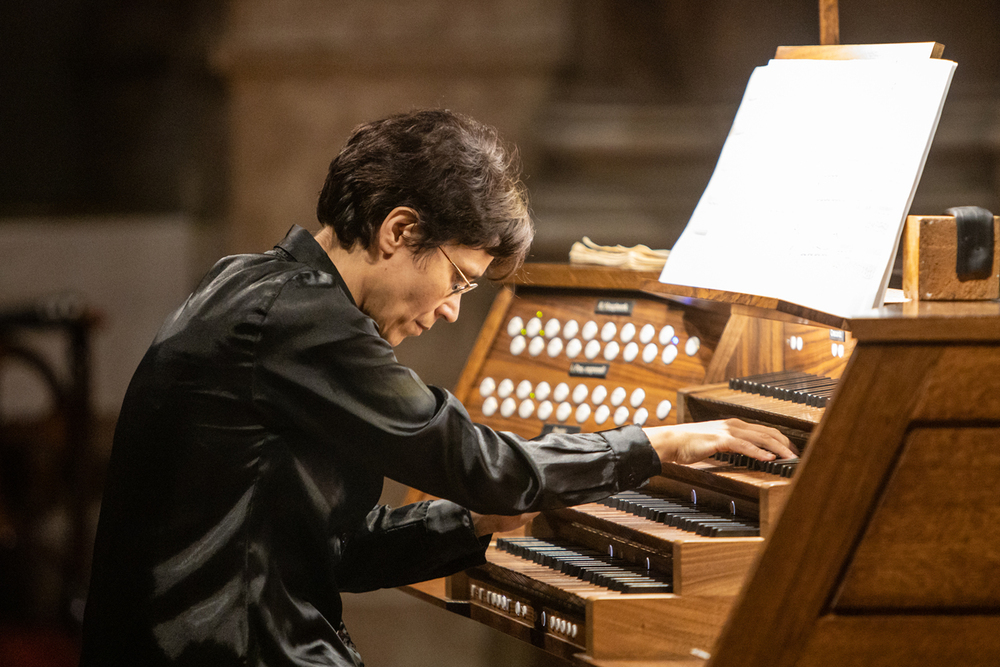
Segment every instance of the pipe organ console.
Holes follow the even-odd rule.
[[[548,431],[594,431],[628,424],[653,425],[729,414],[773,424],[766,410],[751,411],[732,398],[718,398],[719,391],[782,403],[796,416],[776,423],[802,445],[825,408],[728,389],[728,385],[704,384],[728,376],[733,369],[810,374],[834,385],[853,349],[854,339],[842,329],[791,322],[753,322],[752,327],[723,309],[670,300],[644,290],[656,274],[535,264],[498,297],[455,391],[474,420],[530,438]],[[655,478],[639,491],[620,494],[605,501],[544,513],[529,529],[527,537],[500,536],[488,551],[488,564],[448,580],[449,606],[566,659],[647,659],[709,651],[761,547],[774,528],[788,494],[797,459],[764,469],[736,460],[713,460],[690,466],[673,466],[671,474]]]
[[[410,592],[493,626],[577,665],[801,667],[1000,664],[1000,495],[1000,303],[907,303],[847,321],[816,313],[804,324],[788,304],[752,302],[735,293],[721,309],[690,294],[664,299],[653,274],[534,265],[498,297],[455,390],[475,419],[530,437],[548,429],[596,430],[627,422],[653,424],[737,416],[782,428],[802,447],[802,458],[761,465],[734,456],[669,467],[643,487],[599,502],[543,513],[523,535],[497,535],[485,564],[440,582],[414,587]]]

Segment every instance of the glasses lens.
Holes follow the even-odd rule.
[[[464,284],[455,285],[449,295],[450,296],[460,295],[468,292],[477,287],[477,283],[469,281],[461,270],[448,255],[440,245],[439,248],[442,253],[453,267]]]

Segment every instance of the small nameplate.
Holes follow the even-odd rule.
[[[563,434],[573,434],[582,432],[580,426],[572,426],[557,424],[545,424],[540,435],[546,435],[550,433]]]
[[[830,340],[842,342],[846,341],[846,336],[844,330],[830,330],[829,335]]]
[[[595,309],[595,314],[632,316],[634,304],[634,300],[618,300],[598,299]]]
[[[600,363],[578,362],[572,362],[569,368],[569,376],[574,377],[606,378],[609,368],[609,364]]]

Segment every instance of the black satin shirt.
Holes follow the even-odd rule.
[[[483,513],[511,514],[590,501],[635,486],[659,471],[659,462],[641,430],[634,426],[598,434],[550,435],[531,441],[472,423],[463,406],[446,390],[425,386],[413,372],[399,363],[371,319],[359,310],[331,260],[308,232],[296,226],[273,252],[223,258],[182,306],[167,319],[131,380],[118,422],[99,524],[84,625],[83,665],[150,667],[161,665],[361,665],[342,624],[340,594],[401,585],[448,574],[482,562],[485,543],[475,537],[467,508]],[[384,476],[446,499],[394,509],[377,506]]]

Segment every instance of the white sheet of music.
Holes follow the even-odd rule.
[[[916,61],[853,60],[849,61],[773,60],[753,73],[714,172],[684,232],[672,250],[661,274],[660,282],[752,294],[780,299],[844,317],[881,305],[902,229],[935,131],[955,67],[952,61],[928,59]]]

